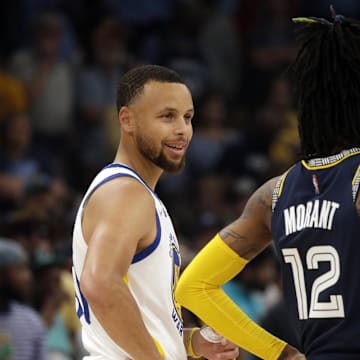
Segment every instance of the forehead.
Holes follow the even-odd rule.
[[[140,106],[150,106],[154,108],[168,107],[172,107],[181,110],[185,109],[187,110],[193,107],[192,97],[190,92],[186,85],[179,83],[173,83],[153,81],[150,81],[144,85],[144,89],[142,93],[136,101]]]

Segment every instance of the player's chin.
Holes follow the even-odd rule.
[[[164,167],[164,170],[169,173],[174,174],[178,174],[182,172],[185,166],[185,159],[183,158],[177,161],[168,161],[166,167]]]

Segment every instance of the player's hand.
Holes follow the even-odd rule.
[[[235,344],[224,338],[218,343],[208,342],[200,333],[200,329],[194,333],[192,340],[193,351],[197,354],[201,354],[205,358],[211,360],[232,360],[236,359],[239,355],[239,348]]]

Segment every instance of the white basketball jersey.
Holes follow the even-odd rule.
[[[122,164],[111,164],[99,172],[91,184],[81,203],[76,217],[73,234],[73,273],[76,291],[77,312],[82,324],[82,337],[84,346],[90,355],[83,358],[88,360],[123,359],[130,359],[129,355],[112,340],[96,318],[80,289],[79,283],[87,250],[87,245],[84,239],[81,222],[84,205],[91,194],[100,186],[110,180],[124,176],[133,177],[143,184],[153,197],[156,209],[156,219],[148,219],[157,223],[157,234],[152,244],[148,247],[135,255],[129,268],[127,276],[129,289],[138,305],[145,325],[166,360],[183,360],[187,359],[186,351],[183,342],[183,327],[180,309],[174,298],[174,293],[180,270],[180,259],[178,241],[170,217],[161,201],[134,170]],[[121,236],[121,228],[118,235]]]

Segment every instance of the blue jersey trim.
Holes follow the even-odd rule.
[[[155,251],[158,246],[160,243],[161,235],[161,231],[160,220],[157,211],[156,212],[157,234],[155,239],[152,244],[151,244],[146,248],[140,252],[138,253],[133,257],[132,264],[136,263],[142,260],[148,256],[154,251]]]
[[[132,260],[132,264],[140,261],[151,254],[158,246],[160,242],[161,236],[161,228],[160,221],[155,205],[156,217],[157,233],[154,241],[148,247],[136,254],[134,256]],[[96,185],[88,195],[84,203],[85,206],[86,201],[94,191],[98,188],[103,184],[113,179],[121,177],[131,177],[138,180],[134,175],[129,174],[117,173],[110,176],[104,179]],[[136,173],[136,171],[125,165],[120,164],[116,163],[113,163],[106,166],[105,168],[111,168],[116,167],[128,169],[138,176],[143,184],[149,189],[149,191],[157,197],[157,196],[141,177],[141,176]]]
[[[87,301],[80,288],[80,282],[78,278],[76,273],[75,273],[77,288],[78,286],[79,293],[81,298],[80,300],[76,294],[75,295],[76,300],[77,298],[78,306],[77,315],[79,319],[84,315],[85,319],[88,324],[91,324],[89,306]]]
[[[114,174],[104,179],[95,186],[89,194],[88,193],[83,203],[83,207],[84,207],[88,199],[95,191],[97,189],[102,185],[107,182],[113,179],[121,177],[131,177],[135,179],[137,178],[129,174]]]
[[[135,170],[128,166],[120,163],[112,163],[104,167],[104,169],[109,168],[113,168],[117,167],[120,168],[124,168],[131,171],[137,176],[140,178],[140,179],[149,190],[159,199],[158,195],[153,191],[153,190],[145,181]],[[130,174],[129,176],[131,176]]]

